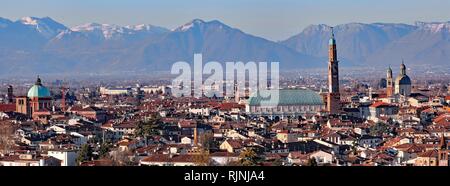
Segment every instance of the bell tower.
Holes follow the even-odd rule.
[[[446,140],[443,132],[441,137],[440,144],[440,148],[438,150],[438,166],[449,166],[449,161],[448,148]]]
[[[394,87],[393,83],[392,70],[390,66],[389,67],[387,71],[386,83],[387,87],[386,85],[386,91],[387,97],[392,97],[394,93]]]
[[[327,98],[327,110],[328,110],[330,114],[335,114],[339,113],[340,107],[340,102],[339,81],[339,77],[338,64],[337,55],[336,40],[335,40],[333,27],[331,27],[331,37],[329,41],[329,51],[328,72],[328,80],[329,92]]]

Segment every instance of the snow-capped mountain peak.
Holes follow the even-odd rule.
[[[123,34],[127,32],[127,29],[118,25],[110,24],[89,23],[83,25],[82,25],[71,28],[72,31],[79,32],[84,32],[84,33],[88,32],[100,34],[106,39],[110,39],[117,35]]]
[[[20,19],[20,22],[27,25],[37,25],[38,23],[38,19],[34,17],[24,17]]]
[[[136,32],[145,32],[160,33],[164,33],[169,31],[168,29],[161,27],[148,24],[141,24],[137,25],[131,25],[125,26],[125,28]]]
[[[325,24],[320,24],[316,25],[311,25],[305,28],[303,31],[305,34],[319,31],[326,31],[331,30],[331,27]]]
[[[40,33],[45,37],[47,38],[51,38],[57,35],[58,34],[62,31],[67,29],[68,28],[48,17],[41,18],[33,17],[24,17],[15,22],[18,24],[21,24],[30,28],[34,29]]]
[[[86,23],[88,24],[79,25],[70,29],[74,32],[78,32],[97,36],[107,40],[120,38],[124,36],[131,36],[137,34],[152,34],[154,33],[159,34],[164,33],[169,31],[164,28],[151,25],[147,24],[133,25],[125,26],[121,26],[113,24]]]
[[[195,19],[179,27],[172,30],[173,31],[186,31],[196,26],[196,25],[200,25],[205,23],[206,22],[200,19]]]
[[[199,19],[195,19],[181,26],[171,30],[171,31],[175,31],[182,32],[188,31],[194,28],[197,28],[205,26],[212,26],[220,29],[229,28],[231,28],[217,20],[207,21],[206,21]]]
[[[119,26],[110,24],[106,24],[92,23],[89,23],[81,25],[71,28],[72,32],[73,31],[81,32],[86,31],[103,30],[101,31],[108,30],[122,30],[123,28]]]
[[[138,25],[130,25],[126,26],[126,28],[137,31],[148,30],[149,30],[154,27],[152,25],[144,24],[140,24]]]
[[[425,22],[416,22],[416,26],[424,30],[431,31],[429,32],[436,33],[444,31],[449,32],[450,32],[450,21],[448,22],[433,22],[429,23]]]

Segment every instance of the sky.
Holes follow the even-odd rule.
[[[275,41],[283,40],[300,32],[306,27],[312,24],[322,24],[335,25],[353,22],[370,23],[379,22],[412,24],[416,21],[435,22],[450,21],[450,0],[311,0],[38,0],[0,0],[0,17],[16,20],[26,16],[43,17],[48,16],[70,27],[92,22],[122,25],[149,24],[165,27],[171,29],[175,28],[196,18],[207,20],[217,20],[248,33]]]

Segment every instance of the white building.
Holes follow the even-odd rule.
[[[310,158],[314,158],[319,165],[326,164],[331,164],[333,162],[334,156],[333,154],[320,150],[315,152],[314,152],[310,154]]]
[[[61,166],[76,166],[76,159],[78,152],[78,150],[66,149],[54,149],[48,151],[48,156],[54,157],[55,158],[61,160]]]
[[[16,155],[0,157],[0,166],[60,166],[60,160],[57,159],[53,157],[35,157],[34,155],[30,154],[19,154],[21,155]]]
[[[132,89],[130,88],[112,88],[104,87],[100,87],[100,94],[103,95],[127,95],[132,93]]]
[[[211,109],[210,108],[202,107],[198,107],[192,106],[194,107],[189,108],[189,113],[190,113],[203,116],[209,116],[211,111]]]
[[[186,144],[193,145],[193,140],[191,138],[184,136],[186,137],[181,138],[181,144]]]

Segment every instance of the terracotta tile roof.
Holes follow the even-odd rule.
[[[197,122],[193,120],[182,120],[178,122],[178,126],[181,128],[195,128],[197,124]]]
[[[293,159],[309,159],[309,155],[311,154],[306,154],[300,151],[294,151],[289,153],[289,157]]]
[[[435,124],[443,126],[450,126],[450,113],[444,113],[446,114],[442,114],[435,118],[433,121]]]
[[[142,159],[141,161],[144,162],[161,162],[180,163],[186,163],[184,162],[191,163],[195,163],[196,161],[196,156],[199,156],[197,155],[184,154],[180,155],[173,155],[171,158],[169,154],[154,154],[152,155],[151,155]]]
[[[393,105],[383,102],[376,102],[374,103],[369,107],[379,108],[377,107],[388,107]]]
[[[399,145],[395,147],[396,149],[410,153],[418,153],[423,152],[427,149],[425,147],[417,144],[403,144]]]
[[[446,101],[450,101],[450,96],[446,96],[445,99]]]
[[[219,151],[217,152],[211,153],[210,156],[213,157],[237,157],[240,155],[237,153],[232,153],[225,151]]]
[[[229,145],[234,149],[239,149],[243,147],[242,142],[239,140],[234,140],[228,139],[230,140],[226,140]]]
[[[243,105],[236,103],[223,103],[219,105],[219,109],[222,110],[226,110],[228,111],[234,108],[243,109],[245,108],[245,105]]]
[[[123,122],[117,125],[113,125],[113,128],[135,128],[137,126],[136,122],[128,121],[127,122]]]
[[[418,157],[430,157],[428,158],[432,157],[436,157],[437,159],[438,155],[438,151],[436,150],[429,150],[418,154]]]
[[[0,112],[12,112],[16,111],[16,105],[14,104],[0,104]]]

